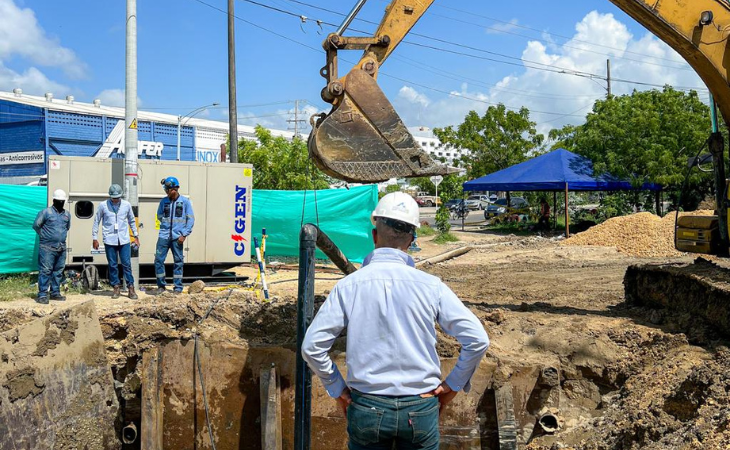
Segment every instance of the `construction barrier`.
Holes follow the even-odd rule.
[[[47,191],[45,187],[32,186],[0,185],[0,237],[0,274],[29,272],[37,270],[38,238],[32,226],[38,212],[47,206]]]
[[[370,214],[376,206],[378,198],[376,184],[342,189],[333,189],[314,191],[289,191],[253,190],[253,235],[259,236],[263,227],[267,229],[266,257],[273,258],[280,256],[298,257],[299,252],[299,233],[302,223],[318,224],[320,229],[327,233],[350,261],[361,262],[367,254],[373,250],[371,231]],[[0,274],[31,272],[37,270],[38,239],[32,225],[38,212],[47,206],[47,187],[30,186],[0,185],[0,237]],[[319,250],[316,258],[326,258]],[[195,230],[190,238],[195,239]]]

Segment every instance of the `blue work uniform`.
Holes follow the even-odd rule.
[[[131,243],[129,229],[131,228],[134,236],[138,237],[138,231],[132,207],[128,201],[122,199],[117,206],[110,199],[99,204],[92,227],[92,240],[98,240],[99,224],[102,228],[102,238],[108,263],[109,275],[109,282],[114,287],[120,286],[121,282],[119,276],[119,265],[121,265],[124,277],[128,285],[135,286],[131,268]]]
[[[50,283],[51,298],[61,296],[60,287],[63,277],[63,271],[65,267],[67,234],[70,227],[70,214],[65,209],[60,213],[53,205],[38,212],[33,228],[39,236],[39,250],[38,259],[39,277],[38,281],[39,289],[38,299],[47,298]]]
[[[380,247],[366,257],[362,268],[337,283],[308,329],[302,345],[302,355],[312,370],[320,378],[330,397],[339,397],[348,385],[351,390],[353,403],[348,408],[349,449],[354,450],[369,448],[389,448],[394,442],[398,449],[422,448],[437,449],[439,444],[438,423],[439,400],[434,397],[419,397],[436,389],[441,383],[440,363],[436,347],[437,338],[435,323],[447,334],[456,337],[462,347],[457,363],[444,381],[455,391],[469,391],[471,377],[490,344],[487,333],[479,320],[439,278],[416,269],[412,257],[397,249]],[[328,354],[332,345],[344,328],[347,328],[347,383]]]
[[[179,236],[190,236],[195,222],[191,201],[179,194],[177,199],[171,200],[167,197],[162,199],[158,207],[157,216],[160,226],[155,257],[155,266],[157,286],[163,290],[166,286],[164,261],[170,249],[172,251],[174,264],[173,271],[174,290],[178,292],[182,291],[183,267],[184,256],[183,251],[184,244],[178,241]]]

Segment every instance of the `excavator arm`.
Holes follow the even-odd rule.
[[[434,162],[415,140],[377,84],[376,80],[380,66],[435,0],[395,0],[388,5],[386,12],[375,34],[371,37],[347,37],[342,34],[365,1],[360,0],[338,31],[329,35],[323,44],[327,57],[326,66],[322,68],[321,74],[327,81],[327,85],[322,91],[322,99],[334,105],[329,114],[313,117],[312,130],[308,143],[310,154],[317,166],[330,176],[352,182],[377,182],[392,178],[437,175],[443,175],[456,171]],[[364,50],[361,59],[345,77],[338,77],[338,54],[339,50]]]
[[[419,146],[377,84],[378,70],[387,58],[435,0],[394,0],[389,4],[379,27],[372,37],[347,37],[342,35],[366,0],[359,1],[338,31],[331,34],[322,42],[328,59],[320,74],[328,81],[321,98],[334,106],[329,113],[312,117],[313,130],[308,142],[310,154],[317,166],[331,176],[351,182],[379,182],[390,178],[448,174],[453,170],[435,163]],[[730,124],[730,87],[728,83],[728,71],[730,67],[730,50],[727,43],[730,33],[730,2],[726,0],[610,0],[616,5],[677,51],[696,71],[714,96],[725,122]],[[362,57],[346,76],[338,77],[338,54],[339,50],[364,50]]]

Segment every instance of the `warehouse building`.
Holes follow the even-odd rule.
[[[89,103],[76,102],[72,96],[57,100],[50,92],[43,97],[26,95],[18,88],[11,92],[0,92],[0,183],[20,184],[30,182],[47,173],[48,155],[124,158],[124,108],[104,106],[99,99]],[[139,158],[210,162],[219,162],[222,144],[227,143],[228,123],[196,118],[184,119],[179,129],[180,144],[178,157],[178,115],[138,111],[138,122]],[[239,139],[255,139],[254,127],[239,125],[238,130]],[[293,139],[294,133],[281,130],[271,130],[273,135]]]

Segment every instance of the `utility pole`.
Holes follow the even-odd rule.
[[[231,163],[238,163],[238,146],[237,123],[236,79],[235,60],[235,45],[234,0],[228,0],[228,70],[229,92],[229,137],[230,147],[229,151]]]
[[[296,136],[300,136],[299,123],[306,123],[306,119],[299,119],[299,104],[300,100],[295,100],[294,119],[288,119],[287,122],[289,123],[293,123],[293,128],[295,137]]]
[[[611,91],[611,74],[610,59],[607,59],[607,98],[610,98],[612,94]]]
[[[126,0],[126,58],[125,65],[126,69],[125,82],[125,180],[127,200],[131,204],[135,220],[138,221],[138,147],[137,98],[137,17],[136,0]],[[135,288],[139,288],[139,249],[133,247],[131,251],[131,268],[134,279]]]

